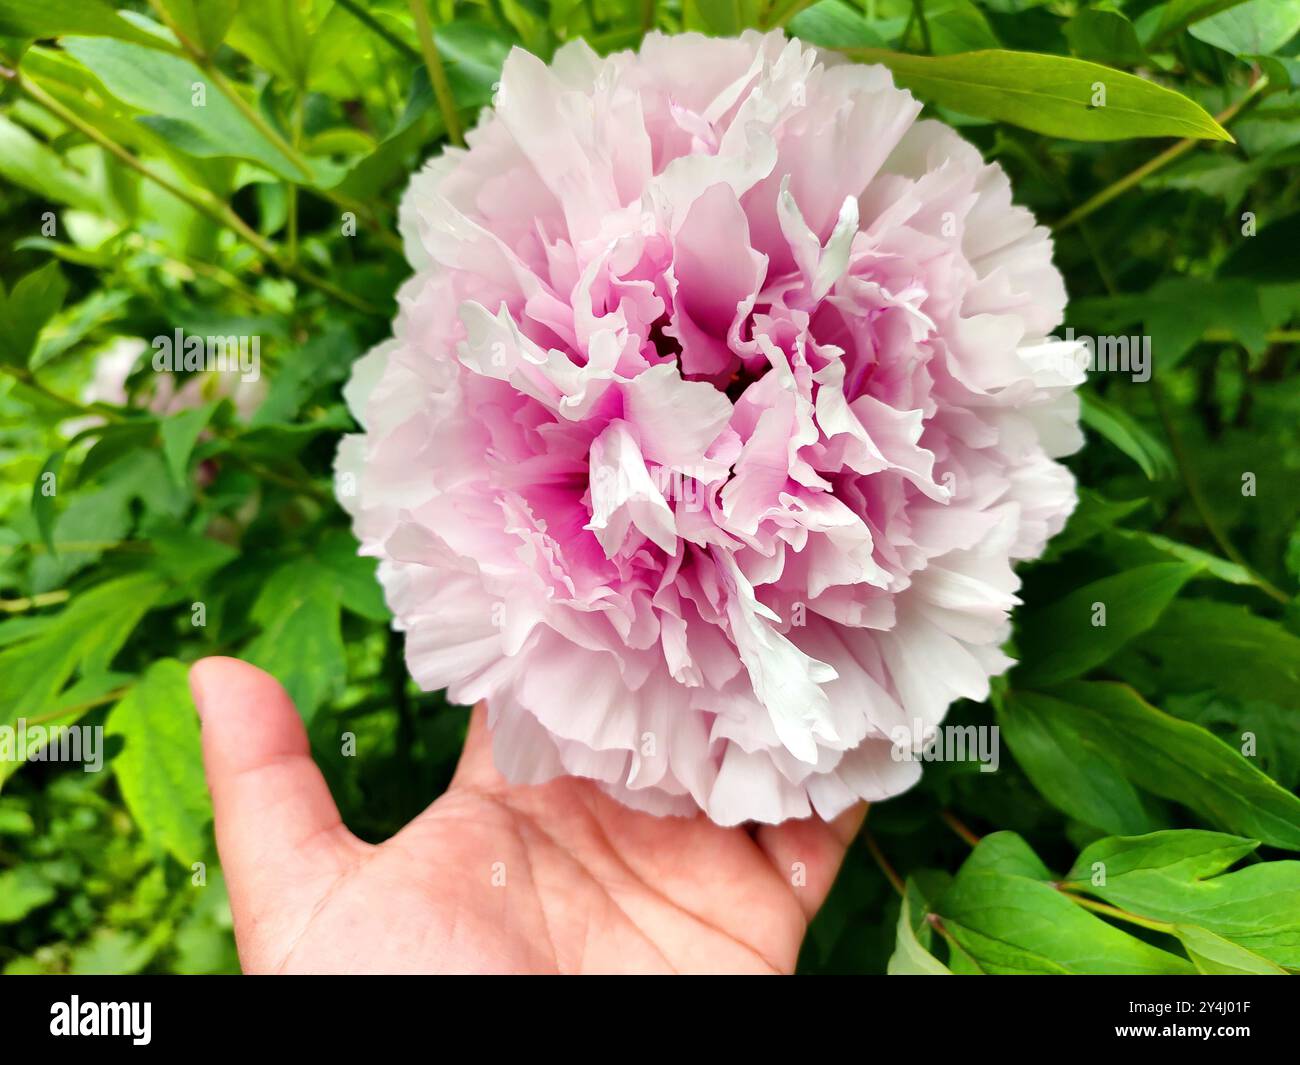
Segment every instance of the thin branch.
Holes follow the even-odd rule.
[[[1265,341],[1267,345],[1300,343],[1300,330],[1292,330],[1280,329],[1266,332]],[[1207,343],[1234,343],[1239,339],[1233,332],[1227,329],[1209,328],[1202,334],[1201,341]]]
[[[920,25],[924,52],[927,54],[932,54],[932,45],[930,31],[927,18],[922,0],[912,0],[912,6]]]
[[[344,9],[394,49],[410,60],[417,62],[421,59],[420,53],[394,34],[354,0],[336,0],[337,5]]]
[[[789,21],[805,9],[812,5],[816,0],[777,0],[772,9],[764,18],[764,28],[771,29],[784,27]]]
[[[1066,898],[1086,909],[1128,923],[1154,931],[1170,934],[1174,933],[1174,924],[1144,917],[1083,895],[1077,894],[1065,885],[1055,883],[1054,887]]]
[[[896,892],[901,896],[905,894],[905,886],[903,881],[884,855],[869,828],[864,826],[860,835],[873,858]]]
[[[126,420],[110,406],[103,404],[86,404],[55,392],[38,379],[32,371],[23,365],[0,365],[0,372],[13,377],[23,385],[49,401],[63,407],[73,414],[89,417],[98,417],[110,422],[121,422]]]
[[[464,141],[456,105],[444,67],[436,46],[425,0],[410,0],[410,5],[429,78],[439,105],[449,139],[457,146],[464,146]]]
[[[0,611],[13,614],[59,604],[68,600],[70,592],[66,589],[36,594],[29,597],[7,600],[0,600]]]
[[[941,810],[939,816],[952,831],[965,842],[972,847],[978,846],[981,838],[970,829],[949,810]]]
[[[118,541],[60,541],[55,544],[56,551],[72,553],[100,553],[111,550],[124,551],[130,553],[152,553],[154,549],[151,541],[141,540],[120,540]],[[0,544],[0,555],[10,555],[22,549],[28,549],[35,553],[45,553],[49,550],[43,542],[28,542],[15,545]]]
[[[33,718],[25,719],[28,726],[42,725],[46,722],[82,713],[105,704],[118,701],[131,689],[128,685],[113,690],[95,698],[71,706],[59,708]]]

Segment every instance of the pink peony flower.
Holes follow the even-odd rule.
[[[416,681],[463,704],[487,699],[496,761],[509,780],[529,784],[567,773],[591,778],[624,803],[658,813],[704,813],[720,824],[836,815],[858,799],[882,800],[912,785],[920,769],[894,746],[901,729],[928,739],[955,698],[981,699],[1010,661],[1002,652],[1018,582],[1011,563],[1038,555],[1075,504],[1072,476],[1052,459],[1078,447],[1075,346],[1048,339],[1066,303],[1047,232],[1012,202],[1007,177],[942,123],[916,120],[921,106],[880,67],[852,65],[774,33],[734,39],[649,35],[639,52],[600,58],[579,41],[561,49],[551,66],[518,49],[507,59],[498,97],[462,150],[449,149],[412,179],[400,220],[414,275],[401,289],[394,336],[358,362],[346,397],[365,431],[342,442],[337,483],[365,553],[374,555]]]

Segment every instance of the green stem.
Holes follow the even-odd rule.
[[[131,689],[127,686],[116,689],[90,700],[67,707],[60,708],[25,720],[28,726],[42,725],[50,721],[74,715],[78,715],[92,709],[121,699]]]
[[[778,0],[773,9],[766,16],[764,20],[764,28],[771,29],[784,27],[790,20],[812,4],[816,0]]]
[[[1086,909],[1147,929],[1168,934],[1174,934],[1174,925],[1169,923],[1143,917],[1088,897],[1077,894],[1068,885],[1056,884],[1056,888],[1068,899]]]
[[[860,834],[868,850],[896,892],[902,897],[905,892],[905,886],[903,881],[884,855],[869,828],[864,826]]]
[[[354,0],[336,0],[337,5],[344,9],[394,49],[410,60],[418,62],[421,58],[419,52],[395,35]]]
[[[456,105],[434,38],[425,0],[410,0],[410,7],[416,26],[417,34],[430,80],[441,111],[448,137],[456,146],[464,146],[464,141]]]
[[[977,846],[981,838],[968,827],[949,810],[941,810],[939,816],[954,833],[971,847]]]
[[[55,392],[42,383],[30,369],[16,365],[2,365],[0,371],[11,376],[28,388],[50,401],[65,408],[76,415],[100,417],[110,422],[120,422],[125,419],[110,407],[102,405],[88,405]]]
[[[287,234],[288,240],[287,257],[290,262],[296,262],[298,258],[299,225],[298,212],[298,188],[296,184],[289,184],[287,192]],[[300,91],[295,94],[295,102],[293,120],[293,149],[297,150],[300,143],[304,119],[304,94]]]
[[[151,542],[141,540],[121,540],[117,541],[60,541],[54,545],[59,552],[80,553],[100,553],[112,550],[119,550],[128,552],[151,553],[153,549]],[[25,548],[35,553],[44,553],[49,550],[43,542],[30,542],[16,545],[0,544],[0,555],[10,555],[21,549]]]
[[[922,0],[912,0],[912,4],[913,10],[920,25],[924,52],[928,55],[932,52],[932,45],[929,27]]]
[[[1287,330],[1283,329],[1266,332],[1265,342],[1270,345],[1279,344],[1300,343],[1300,330]],[[1202,342],[1211,343],[1235,343],[1238,339],[1232,331],[1226,329],[1212,328],[1206,330],[1201,337]]]
[[[70,596],[70,592],[64,589],[11,600],[0,600],[0,611],[11,614],[22,613],[67,601]]]

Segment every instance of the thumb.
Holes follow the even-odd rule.
[[[369,848],[346,829],[321,772],[312,760],[307,734],[290,698],[276,680],[263,671],[234,658],[214,657],[201,660],[190,669],[190,686],[201,721],[205,770],[213,803],[217,846],[226,877],[242,953],[249,948],[243,930],[253,926],[287,929],[299,922],[297,912]]]

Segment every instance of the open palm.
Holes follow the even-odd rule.
[[[585,780],[565,779],[534,787],[511,787],[493,768],[483,706],[475,709],[461,760],[449,790],[393,838],[377,846],[360,841],[344,826],[323,777],[311,759],[307,737],[289,698],[274,678],[236,659],[209,658],[192,667],[191,683],[203,723],[204,760],[214,804],[217,841],[229,888],[241,963],[247,972],[788,972],[793,969],[808,920],[822,903],[864,811],[859,807],[830,824],[814,819],[758,828],[723,829],[702,818],[659,818],[626,809]]]

